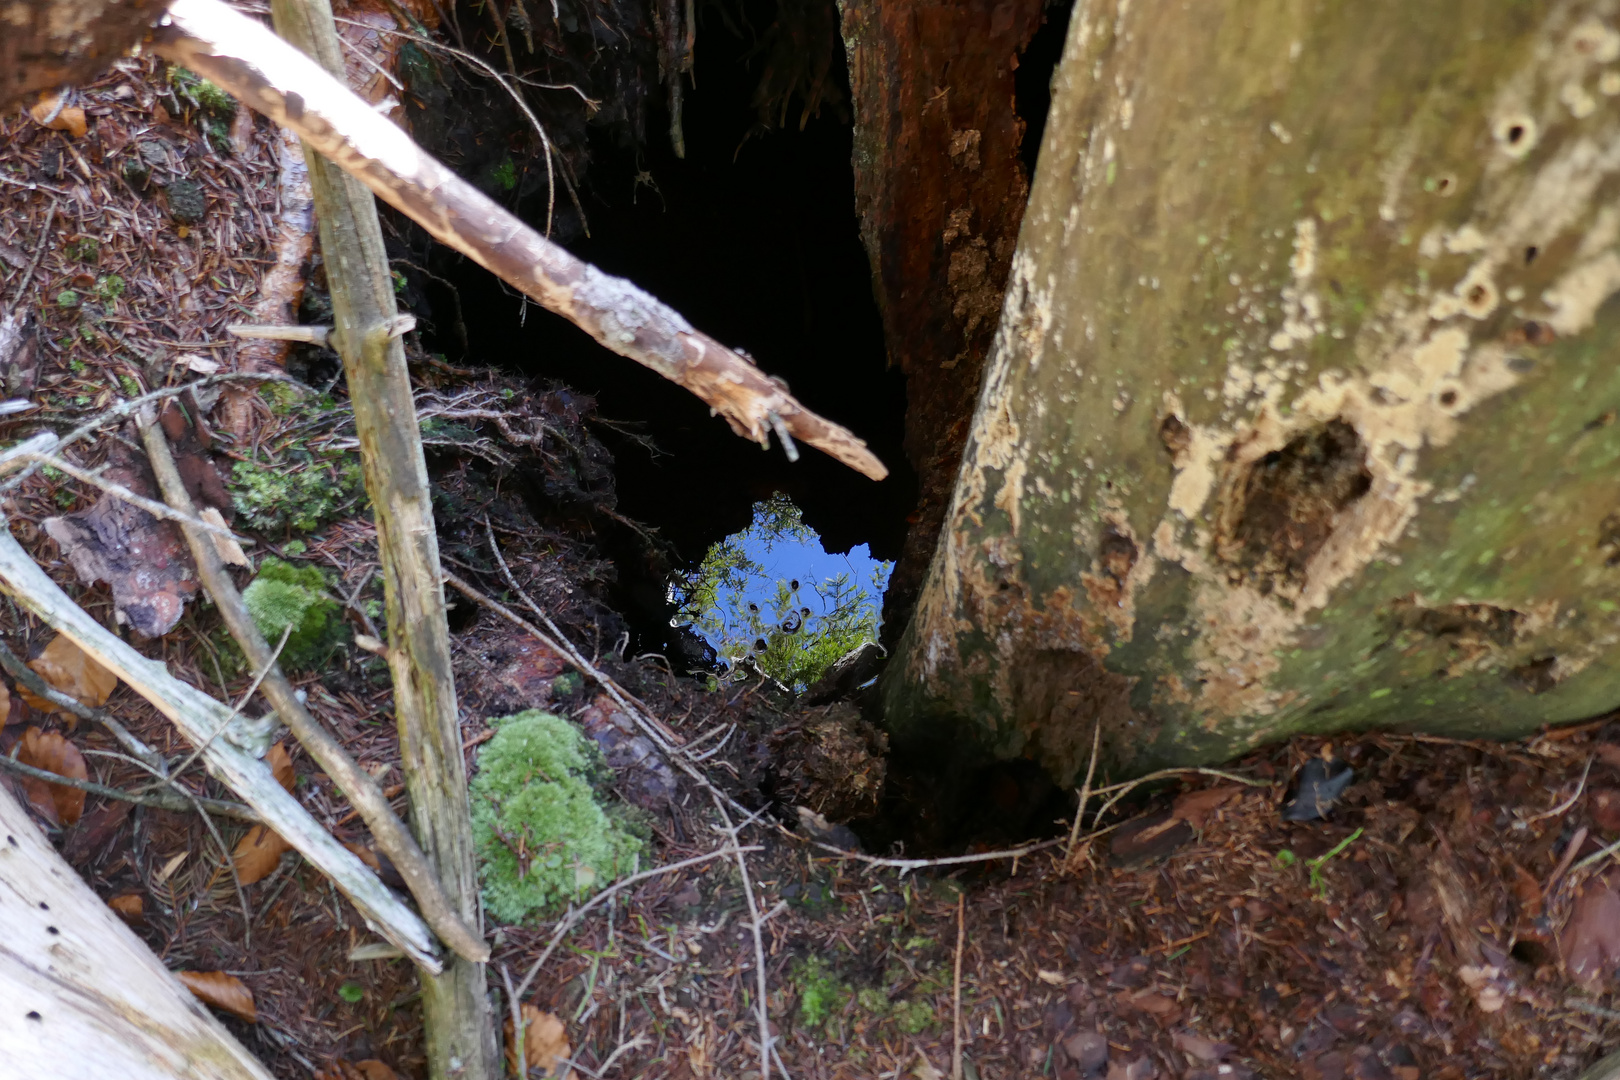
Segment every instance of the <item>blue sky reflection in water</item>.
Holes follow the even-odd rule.
[[[822,548],[818,534],[804,524],[799,510],[784,494],[756,504],[751,526],[713,545],[697,569],[672,581],[671,597],[679,606],[675,624],[689,623],[732,665],[751,655],[764,671],[797,691],[809,686],[833,662],[866,640],[876,640],[883,593],[894,563],[872,559],[868,546],[860,543],[846,554],[829,554]]]

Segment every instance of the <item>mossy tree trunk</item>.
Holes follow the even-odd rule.
[[[1386,727],[1496,737],[1601,713],[1620,704],[1620,310],[1620,4],[1605,2],[1234,0],[1080,0],[1075,10],[1000,322],[941,543],[883,692],[897,741],[917,747],[948,745],[1040,760],[1062,781],[1084,769],[1097,723],[1108,762],[1121,771],[1220,759],[1291,733]]]

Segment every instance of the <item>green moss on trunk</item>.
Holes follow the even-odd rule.
[[[1620,307],[1608,302],[1620,283],[1620,32],[1591,5],[1472,0],[1451,5],[1274,0],[1261,3],[1079,2],[998,331],[945,534],[884,691],[896,738],[920,746],[961,725],[981,750],[1037,758],[1063,780],[1083,770],[1096,722],[1118,769],[1221,759],[1289,733],[1382,726],[1497,737],[1599,713],[1620,703],[1620,364]]]

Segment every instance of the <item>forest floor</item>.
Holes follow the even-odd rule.
[[[450,610],[468,768],[474,773],[493,718],[542,707],[596,730],[618,769],[611,788],[647,815],[650,869],[704,860],[642,879],[576,921],[541,918],[493,929],[492,991],[499,1005],[557,939],[522,1000],[558,1019],[559,1074],[625,1077],[758,1077],[760,955],[775,1075],[822,1078],[1046,1077],[1569,1078],[1620,1042],[1620,875],[1611,846],[1620,835],[1620,719],[1609,717],[1503,744],[1374,733],[1272,746],[1216,771],[1184,770],[1124,792],[1100,776],[1072,845],[1067,821],[1037,822],[1021,856],[999,856],[972,834],[919,851],[837,854],[794,829],[798,805],[827,810],[867,800],[884,772],[877,741],[851,702],[801,709],[752,683],[714,683],[673,673],[664,657],[624,655],[604,532],[640,528],[614,511],[611,459],[592,435],[593,403],[562,388],[452,368],[415,353],[445,564],[487,594],[523,611],[525,595],[667,730],[667,753],[561,656],[488,608],[459,599]],[[265,129],[214,118],[152,60],[139,60],[76,92],[83,115],[49,131],[25,115],[0,119],[0,249],[6,302],[38,317],[37,338],[0,358],[7,396],[31,398],[39,408],[4,418],[6,442],[42,425],[63,431],[138,393],[205,377],[232,355],[223,327],[248,311],[271,253],[277,179]],[[322,876],[290,852],[241,890],[201,817],[92,796],[66,815],[50,789],[9,779],[66,858],[174,971],[221,972],[251,992],[257,1019],[222,1018],[279,1077],[424,1075],[417,981],[407,961],[380,955],[361,918]],[[215,431],[190,452],[232,495],[221,507],[263,552],[322,570],[352,629],[370,632],[381,608],[375,537],[354,482],[351,420],[329,354],[296,355],[299,375],[330,378],[329,397],[264,392],[246,432]],[[293,674],[315,714],[397,800],[401,777],[386,666],[344,634],[316,666]],[[8,527],[66,590],[111,627],[119,600],[106,581],[84,584],[45,522],[111,513],[94,490],[46,470],[4,494]],[[117,627],[134,646],[195,686],[234,701],[252,677],[231,662],[216,612],[175,577],[157,591],[186,605],[174,626],[152,637]],[[55,731],[88,760],[91,779],[127,791],[147,782],[104,730],[31,705],[11,680],[0,753]],[[291,790],[336,835],[370,854],[365,832],[328,779],[290,742]],[[154,707],[120,685],[103,706],[172,763],[189,748]],[[1355,773],[1324,818],[1288,820],[1304,766],[1330,759]],[[140,478],[132,434],[110,424],[71,455],[84,469],[110,462]],[[0,625],[13,652],[38,658],[52,633],[8,603]],[[1016,783],[973,791],[990,817],[1020,801]],[[890,856],[961,853],[976,860],[899,867]],[[231,796],[197,767],[184,779],[200,794]],[[246,827],[215,820],[233,851]],[[508,583],[490,547],[493,536],[518,588]]]

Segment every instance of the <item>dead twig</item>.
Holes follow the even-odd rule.
[[[887,469],[854,434],[810,411],[750,361],[689,325],[679,314],[625,280],[607,275],[552,243],[425,152],[404,133],[316,63],[260,25],[217,0],[178,0],[169,7],[169,22],[154,33],[157,52],[213,80],[244,103],[299,134],[311,148],[331,160],[444,243],[476,261],[548,309],[574,322],[607,348],[647,366],[706,401],[741,436],[768,446],[774,413],[796,441],[812,445],[874,480],[887,476]]]
[[[162,756],[134,735],[104,710],[86,705],[51,686],[0,641],[0,665],[18,682],[35,695],[85,721],[97,723],[106,728],[125,749],[150,767],[161,769],[164,765]]]
[[[1071,856],[1080,832],[1091,791],[1091,786],[1097,761],[1100,743],[1100,719],[1094,726],[1094,736],[1087,771],[1079,797],[1078,805],[1065,852],[1066,859]]]
[[[117,403],[76,427],[55,441],[50,448],[57,453],[107,425],[127,418],[145,406],[217,384],[239,381],[261,382],[272,381],[285,383],[306,391],[312,391],[305,384],[281,372],[232,372],[213,375],[187,383],[158,389]],[[37,472],[43,463],[35,462],[10,479],[0,483],[0,493],[12,490]]]
[[[1093,820],[1094,825],[1101,821],[1102,817],[1134,789],[1144,784],[1159,780],[1187,774],[1214,776],[1248,786],[1264,788],[1273,786],[1272,782],[1253,779],[1221,770],[1202,767],[1176,767],[1157,771],[1138,778],[1098,789],[1091,793],[1098,795],[1113,794],[1111,798],[1100,807]]]
[[[381,850],[389,857],[419,904],[424,920],[451,949],[476,963],[489,956],[487,944],[460,920],[414,839],[396,817],[374,779],[358,767],[338,743],[308,711],[280,669],[234,585],[214,545],[196,529],[181,526],[203,582],[232,635],[250,661],[264,672],[262,688],[278,715],[361,814]],[[142,439],[164,497],[188,514],[194,512],[164,434],[150,411],[137,417]]]
[[[745,851],[763,850],[756,846],[744,848],[726,847],[684,860],[631,875],[602,890],[580,907],[570,910],[558,923],[548,944],[531,966],[516,991],[518,998],[527,993],[534,980],[563,939],[584,917],[590,910],[610,899],[624,889],[646,880],[730,855],[736,850]]]
[[[962,961],[965,938],[965,893],[958,893],[958,932],[955,953],[953,983],[953,1080],[961,1080],[963,1074],[962,1059],[961,1016],[961,983]]]
[[[841,857],[863,862],[869,865],[900,869],[904,873],[927,867],[957,865],[1005,859],[1019,859],[1026,855],[1064,844],[1064,839],[1052,839],[1024,846],[1019,848],[929,859],[913,859],[871,856],[860,852],[849,851],[813,840],[809,840],[783,828],[784,834]]]
[[[1596,759],[1595,755],[1589,755],[1586,765],[1582,773],[1574,793],[1561,803],[1549,810],[1524,819],[1525,825],[1562,814],[1571,808],[1582,794],[1593,763]]]
[[[69,787],[105,798],[113,799],[151,808],[179,812],[196,809],[194,802],[217,814],[249,823],[261,823],[260,817],[249,808],[240,804],[194,796],[189,798],[156,793],[131,792],[90,781],[67,777],[22,763],[10,757],[0,756],[0,767],[21,776]]]
[[[25,445],[7,452],[4,464],[19,461],[30,461],[56,469],[75,479],[99,489],[105,493],[139,508],[157,518],[173,521],[187,528],[195,528],[248,546],[254,542],[249,538],[238,536],[227,527],[211,523],[191,513],[180,512],[164,504],[140,495],[121,485],[104,479],[94,473],[80,468],[51,453],[29,448]],[[49,433],[42,433],[43,437],[54,439]],[[35,436],[28,441],[33,442],[42,436]]]
[[[740,829],[750,822],[734,825],[724,803],[715,792],[711,792],[715,806],[720,815],[734,851],[749,915],[756,961],[756,1016],[759,1029],[760,1071],[761,1080],[770,1080],[771,1047],[773,1043],[768,1018],[768,983],[761,929],[762,922],[753,890],[745,856],[740,846]]]
[[[40,232],[35,254],[21,279],[16,292],[11,301],[0,315],[0,320],[9,320],[25,297],[29,283],[38,267],[49,244],[50,232],[57,210],[57,203],[52,199]]]

